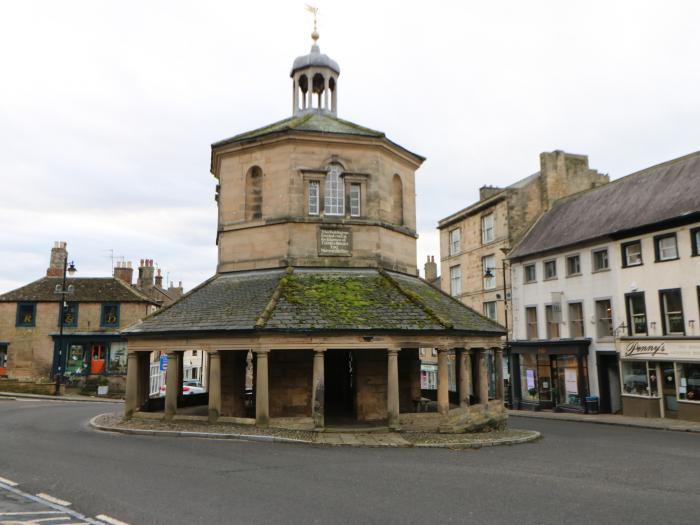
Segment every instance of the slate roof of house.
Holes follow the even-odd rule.
[[[358,136],[385,139],[389,142],[384,132],[375,130],[341,119],[330,113],[317,111],[310,111],[304,114],[296,115],[254,130],[239,134],[212,144],[212,149],[225,145],[257,139],[273,134],[293,131],[297,132],[320,133]],[[420,159],[426,160],[421,156],[406,150]],[[406,149],[397,145],[401,149]]]
[[[339,269],[292,268],[229,273],[216,275],[174,303],[126,329],[123,333],[129,336],[144,334],[224,331],[273,331],[277,332],[314,331],[393,331],[426,332],[444,331],[501,335],[505,333],[502,327],[417,277],[375,269]]]
[[[119,279],[111,277],[106,278],[80,277],[78,278],[66,278],[66,286],[73,285],[75,293],[66,296],[67,300],[73,302],[146,302],[155,304],[155,301]],[[56,285],[61,284],[62,277],[43,277],[22,287],[0,295],[0,302],[17,302],[21,301],[34,302],[53,302],[59,300],[59,296],[54,293]]]
[[[636,229],[692,214],[700,213],[700,151],[643,170],[613,181],[605,185],[573,195],[556,202],[552,208],[542,216],[507,256],[511,259],[520,258],[600,238],[612,236],[620,237]]]

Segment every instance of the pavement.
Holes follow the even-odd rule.
[[[605,414],[582,414],[546,411],[541,411],[509,410],[508,413],[510,417],[518,417],[564,421],[581,422],[651,429],[687,432],[700,433],[700,422],[695,422],[675,419],[655,418],[638,418],[619,415]]]
[[[479,523],[498,524],[657,524],[691,523],[696,517],[700,494],[700,435],[686,432],[661,432],[650,429],[515,416],[509,421],[512,427],[541,431],[543,438],[527,445],[463,450],[406,448],[304,447],[290,444],[226,440],[134,436],[94,431],[87,422],[96,415],[115,409],[108,403],[66,403],[48,400],[19,400],[0,404],[0,477],[19,483],[16,488],[28,494],[44,493],[71,503],[70,508],[91,520],[101,515],[130,524],[293,524],[334,523],[345,524]]]
[[[118,399],[95,397],[91,396],[73,395],[56,396],[24,393],[6,392],[0,392],[0,400],[9,398],[12,399],[27,399],[42,400],[65,401],[85,402],[114,403],[124,403],[123,399]]]

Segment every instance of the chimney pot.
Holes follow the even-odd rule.
[[[67,258],[66,242],[55,241],[54,246],[51,250],[50,263],[46,273],[47,276],[52,277],[63,277],[63,271]]]

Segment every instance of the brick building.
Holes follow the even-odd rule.
[[[212,144],[211,170],[218,183],[217,273],[178,301],[123,332],[129,343],[129,372],[125,413],[130,417],[149,410],[146,368],[150,351],[167,352],[169,370],[182,370],[183,351],[203,347],[210,355],[208,419],[245,417],[246,356],[253,351],[255,421],[259,426],[291,419],[298,423],[322,428],[326,419],[344,422],[383,422],[394,428],[400,425],[400,413],[413,411],[420,398],[420,347],[437,347],[439,373],[438,404],[442,416],[448,416],[447,356],[450,349],[459,348],[461,405],[469,404],[468,386],[475,381],[483,409],[499,410],[499,402],[490,404],[484,391],[483,349],[498,347],[504,330],[416,276],[415,172],[425,159],[389,140],[383,133],[337,118],[337,92],[340,67],[314,44],[310,53],[297,58],[292,68],[293,115],[283,121]],[[179,373],[168,375],[163,418],[174,418],[183,402]]]

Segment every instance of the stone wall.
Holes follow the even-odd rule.
[[[357,417],[358,421],[369,421],[382,420],[388,418],[387,403],[387,384],[388,372],[387,353],[382,350],[356,350],[354,354],[356,371],[356,397]]]
[[[311,403],[313,364],[313,352],[309,350],[286,350],[284,351],[272,351],[269,355],[269,387],[270,417],[311,416]]]
[[[245,417],[245,378],[247,362],[246,361],[247,351],[220,351],[221,385],[221,415],[233,417]]]

